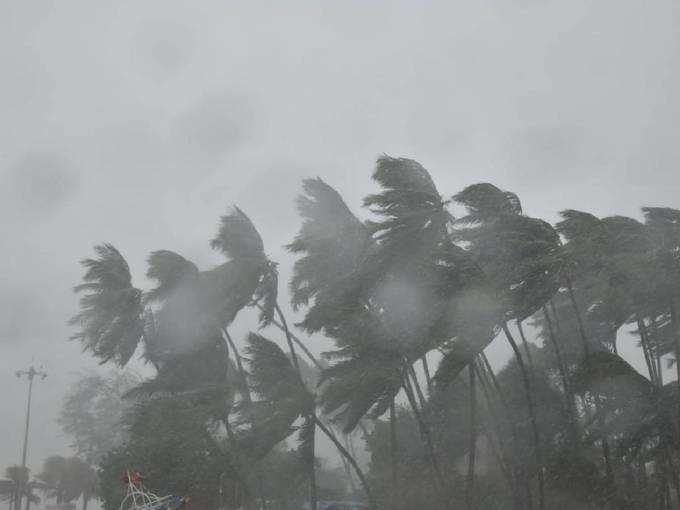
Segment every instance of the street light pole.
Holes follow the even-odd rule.
[[[15,372],[18,378],[26,376],[28,380],[28,394],[26,416],[24,438],[22,451],[21,478],[26,471],[27,450],[28,444],[31,405],[33,383],[35,376],[40,376],[43,381],[47,377],[47,373],[43,371],[37,370],[31,365],[28,370],[20,371]],[[24,482],[20,477],[17,484],[17,493],[15,499],[15,510],[21,510],[21,505],[24,489]],[[26,483],[29,482],[27,478]]]

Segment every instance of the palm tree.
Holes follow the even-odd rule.
[[[244,448],[255,449],[253,453],[256,458],[271,450],[274,445],[288,437],[297,430],[300,446],[298,450],[301,463],[307,472],[314,473],[314,435],[317,427],[328,437],[353,467],[369,499],[373,497],[365,476],[354,459],[325,424],[317,417],[315,395],[307,386],[301,375],[299,360],[295,360],[294,355],[286,356],[277,344],[255,333],[248,335],[248,347],[246,351],[249,356],[250,374],[253,391],[262,398],[241,406],[241,412],[245,421],[250,427],[243,440]],[[316,507],[315,482],[313,474],[310,481],[312,509]],[[301,419],[303,424],[295,428],[294,423]]]
[[[659,349],[656,341],[652,344],[644,316],[651,315],[650,324],[655,322],[658,314],[650,305],[655,301],[651,298],[655,291],[654,284],[653,243],[644,226],[634,219],[616,216],[599,219],[591,214],[572,210],[562,211],[563,220],[557,226],[567,241],[564,251],[568,262],[564,272],[568,295],[575,313],[584,354],[586,358],[604,348],[617,352],[616,335],[621,326],[629,321],[636,324],[651,381],[659,385]],[[602,443],[609,483],[613,488],[614,478],[607,438],[603,435]],[[595,393],[596,413],[598,420],[602,423],[601,398]]]
[[[82,497],[83,501],[82,508],[86,510],[89,501],[97,492],[98,479],[97,474],[91,466],[80,459],[76,457],[51,456],[44,460],[42,472],[38,476],[44,491],[48,496],[55,497],[58,503],[66,503]]]
[[[28,509],[31,504],[39,504],[41,500],[34,492],[35,488],[40,488],[36,482],[30,480],[30,473],[29,469],[18,465],[13,465],[5,468],[5,475],[7,479],[0,481],[0,500],[7,501],[10,509],[17,505],[22,498],[26,498],[26,508]]]
[[[197,434],[209,460],[213,486],[244,486],[252,508],[257,494],[265,498],[262,482],[265,464],[282,442],[296,435],[295,461],[288,464],[296,480],[308,482],[311,508],[318,506],[316,451],[317,431],[333,442],[347,467],[352,466],[373,505],[375,486],[392,487],[392,499],[398,499],[399,463],[416,454],[424,473],[417,477],[433,507],[453,507],[454,486],[466,492],[469,509],[487,506],[485,483],[505,477],[516,509],[533,508],[532,490],[539,489],[538,507],[560,506],[564,492],[579,493],[585,503],[621,508],[648,508],[655,497],[666,507],[671,483],[680,497],[678,470],[680,385],[664,383],[661,356],[672,355],[680,379],[680,210],[644,207],[645,223],[619,216],[602,217],[567,209],[556,227],[523,214],[518,196],[486,183],[469,186],[452,198],[467,211],[455,220],[428,171],[414,160],[381,156],[372,175],[379,189],[364,200],[373,220],[363,222],[353,214],[336,191],[319,178],[306,180],[297,203],[303,221],[300,231],[288,247],[297,257],[290,285],[293,309],[305,309],[301,323],[291,324],[278,295],[278,265],[265,254],[265,243],[249,217],[237,207],[222,217],[211,246],[225,257],[222,263],[205,271],[175,252],[160,250],[150,253],[147,277],[155,283],[147,293],[134,285],[128,265],[119,251],[107,244],[95,247],[96,257],[85,260],[80,312],[71,322],[79,328],[74,337],[99,360],[124,366],[139,351],[156,373],[126,395],[138,399],[131,412],[138,428],[153,414],[168,435]],[[59,501],[83,495],[84,510],[97,478],[70,459],[52,457],[41,474]],[[348,435],[372,418],[386,452],[366,477],[348,443],[343,444],[329,423]],[[259,310],[259,328],[276,326],[285,337],[286,351],[260,334],[250,333],[243,357],[229,330],[234,320],[247,306]],[[639,375],[617,355],[621,330],[637,334],[649,377]],[[491,370],[483,350],[502,332],[515,357],[498,375]],[[322,332],[334,344],[320,361],[293,331],[296,325],[311,336]],[[499,468],[490,475],[483,471],[485,452],[477,446],[481,436],[489,442]],[[544,342],[543,348],[531,344],[525,324],[532,317]],[[169,415],[191,404],[184,426],[165,423]],[[467,454],[467,475],[458,472],[453,461]],[[303,354],[317,367],[318,377],[309,377]],[[442,355],[433,377],[426,361]],[[129,437],[116,458],[127,460]],[[650,477],[643,464],[652,463],[655,473]],[[156,449],[165,449],[167,442],[152,442]],[[389,424],[376,420],[389,412]],[[522,340],[519,347],[512,324]]]
[[[327,385],[323,393],[323,409],[342,422],[345,431],[351,431],[364,416],[378,417],[390,408],[396,395],[403,389],[417,421],[441,490],[446,486],[423,412],[424,396],[412,365],[430,350],[451,336],[449,315],[450,297],[457,291],[461,270],[457,265],[460,252],[446,237],[451,218],[428,172],[415,161],[384,156],[378,159],[373,177],[382,186],[382,192],[367,197],[364,202],[383,221],[362,223],[349,210],[336,191],[319,179],[304,181],[305,194],[297,202],[304,221],[300,232],[289,248],[303,255],[296,263],[292,284],[294,306],[307,305],[308,309],[301,326],[311,333],[322,330],[337,343],[338,350],[330,356],[338,362],[322,373]]]
[[[247,376],[239,353],[227,329],[240,310],[247,306],[257,306],[260,311],[260,328],[275,323],[285,331],[296,368],[298,364],[293,344],[297,344],[308,354],[306,347],[289,331],[285,317],[277,302],[278,275],[275,263],[266,257],[261,237],[248,217],[237,207],[231,213],[222,217],[217,235],[210,244],[229,259],[214,269],[203,271],[177,253],[165,250],[151,252],[147,277],[156,282],[156,286],[146,294],[132,287],[129,269],[122,257],[112,246],[97,247],[99,259],[83,261],[90,270],[86,274],[86,283],[75,290],[90,292],[81,299],[82,312],[72,321],[82,328],[76,336],[98,356],[101,343],[115,347],[118,342],[126,341],[126,354],[115,359],[122,365],[129,360],[140,341],[144,343],[144,357],[156,367],[157,375],[127,394],[132,397],[153,393],[174,395],[190,393],[210,396],[218,405],[215,409],[215,416],[223,420],[229,434],[233,433],[228,417],[236,390],[246,402],[251,399]],[[122,275],[128,293],[137,297],[136,306],[126,317],[126,324],[134,324],[134,335],[122,326],[102,341],[101,316],[105,316],[104,326],[121,323],[119,318],[107,312],[110,303],[119,300],[121,283],[110,292],[111,282],[102,276],[113,270]],[[100,301],[99,296],[108,293],[114,296],[106,302]],[[230,370],[230,349],[236,363]],[[238,370],[238,378],[229,377]],[[104,356],[102,362],[113,358]],[[313,463],[310,474],[313,479]]]
[[[87,293],[80,300],[81,312],[71,319],[70,323],[81,328],[72,338],[80,341],[85,349],[90,351],[104,363],[110,361],[122,366],[126,364],[134,353],[140,340],[144,334],[142,292],[132,285],[129,266],[117,249],[108,243],[94,247],[97,259],[86,259],[81,262],[86,269],[82,284],[75,287],[75,291]]]
[[[459,227],[454,233],[454,238],[467,244],[473,258],[483,271],[494,293],[499,296],[503,313],[499,325],[511,346],[522,375],[528,410],[533,429],[539,486],[539,508],[545,508],[544,487],[541,444],[531,388],[531,379],[521,354],[507,324],[512,318],[519,324],[543,306],[558,290],[559,258],[559,237],[552,227],[544,221],[523,216],[519,199],[514,193],[503,191],[488,183],[471,185],[453,197],[455,201],[466,207],[468,214],[456,221]]]
[[[654,250],[655,274],[653,279],[655,290],[655,303],[661,313],[655,319],[660,329],[668,331],[667,336],[671,341],[671,349],[674,354],[677,374],[680,377],[680,346],[680,320],[678,309],[680,301],[680,293],[677,288],[680,281],[680,210],[668,208],[642,207],[645,218],[645,223]],[[680,418],[680,384],[678,390],[678,415]]]

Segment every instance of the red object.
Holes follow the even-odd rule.
[[[122,478],[123,485],[127,485],[131,483],[136,486],[140,485],[142,481],[142,475],[137,471],[131,471],[133,472],[128,471]]]

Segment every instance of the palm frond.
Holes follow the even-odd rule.
[[[315,442],[316,424],[313,416],[307,416],[298,430],[297,438],[298,442],[297,455],[303,469],[306,473],[315,464]]]
[[[625,386],[632,387],[645,394],[655,393],[657,390],[655,386],[618,355],[604,351],[598,351],[591,354],[582,361],[573,377],[574,382],[574,390],[578,392],[593,391],[605,394],[611,391],[615,392]]]
[[[506,215],[517,215],[522,214],[522,210],[521,203],[517,195],[511,192],[501,190],[495,186],[489,183],[477,183],[469,186],[454,196],[453,200],[466,208],[468,214],[464,217],[457,220],[458,224],[471,224],[492,221]]]
[[[89,350],[104,363],[111,360],[122,366],[127,363],[135,351],[144,331],[142,291],[132,286],[129,266],[117,249],[108,243],[94,247],[98,257],[93,259],[85,259],[81,263],[87,269],[83,278],[84,283],[75,287],[75,291],[85,293],[80,300],[80,312],[68,322],[73,325],[80,329],[71,338],[81,342],[85,350]]]
[[[267,269],[262,276],[260,281],[254,292],[253,300],[260,305],[260,311],[259,318],[260,328],[263,328],[271,324],[274,318],[278,294],[278,271],[275,263],[270,262]]]
[[[218,233],[211,243],[212,248],[220,251],[231,259],[248,258],[260,259],[264,258],[264,249],[263,242],[258,232],[249,218],[241,209],[235,206],[230,213],[221,217],[221,221]]]
[[[296,430],[295,423],[300,417],[309,416],[314,410],[314,398],[304,385],[289,359],[277,344],[258,334],[250,333],[246,350],[249,366],[253,392],[259,396],[261,400],[250,402],[243,402],[239,405],[240,423],[248,427],[241,442],[243,448],[260,458],[268,453],[274,445],[291,435]]]
[[[302,227],[293,241],[287,247],[291,252],[304,255],[295,262],[293,276],[290,283],[293,307],[297,307],[308,304],[311,299],[354,271],[371,243],[370,233],[364,224],[359,221],[349,209],[337,191],[320,179],[316,178],[303,181],[304,193],[297,198],[298,210],[303,219]]]
[[[198,269],[194,264],[176,253],[166,250],[159,250],[151,253],[148,259],[149,267],[147,273],[148,278],[157,282],[157,287],[147,293],[146,297],[148,301],[162,301],[166,299],[181,285],[185,282],[195,282],[198,275]]]
[[[324,383],[321,398],[322,410],[340,424],[344,432],[348,433],[355,429],[361,419],[369,412],[374,418],[386,413],[393,398],[400,391],[403,378],[403,360],[398,352],[378,351],[367,351],[345,359],[332,365],[322,373],[320,383]]]
[[[452,301],[447,316],[451,322],[447,325],[452,339],[444,344],[444,355],[434,376],[434,380],[439,388],[445,388],[457,377],[462,370],[473,362],[476,356],[482,352],[496,336],[502,315],[502,309],[500,303],[489,293],[480,288],[472,288],[462,293]]]
[[[267,288],[269,298],[274,297],[272,286],[276,283],[272,278],[270,272],[268,282],[263,282],[263,277],[267,275],[271,263],[265,259],[239,258],[230,260],[211,270],[200,274],[202,294],[205,305],[203,312],[214,318],[223,326],[231,323],[242,309],[253,303],[253,297],[257,291],[258,287],[264,283],[270,287],[261,287],[262,292]]]
[[[411,257],[419,253],[425,253],[440,242],[446,232],[451,217],[428,171],[415,161],[403,158],[393,158],[386,155],[378,159],[373,177],[382,187],[381,193],[369,195],[364,200],[364,205],[380,216],[385,218],[379,222],[370,222],[371,229],[383,246],[382,257],[386,261],[397,255]]]
[[[565,237],[567,241],[571,241],[579,239],[584,239],[601,237],[604,233],[599,218],[589,213],[570,209],[559,212],[563,219],[556,224],[557,231]]]

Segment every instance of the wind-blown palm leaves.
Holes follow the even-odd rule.
[[[468,215],[457,221],[458,225],[464,226],[454,231],[454,238],[464,242],[486,276],[489,288],[498,298],[503,312],[500,325],[514,351],[517,362],[522,373],[529,415],[532,424],[539,482],[539,508],[544,508],[545,502],[540,438],[529,375],[517,346],[506,324],[509,319],[523,320],[530,316],[547,302],[558,289],[560,242],[557,232],[547,223],[541,220],[523,216],[519,199],[513,193],[502,191],[487,182],[470,186],[455,196],[454,200],[467,208]]]
[[[558,289],[559,256],[560,246],[558,234],[549,224],[541,220],[522,215],[521,203],[514,193],[503,191],[488,183],[471,185],[453,197],[455,201],[466,207],[468,214],[456,221],[458,228],[454,232],[454,238],[466,244],[475,261],[479,264],[491,285],[500,294],[507,319],[523,320],[531,315],[545,303]]]
[[[441,243],[447,231],[447,226],[451,219],[444,202],[427,170],[415,161],[403,158],[395,158],[383,156],[378,159],[373,178],[383,189],[380,193],[370,195],[364,199],[364,205],[383,218],[381,222],[371,222],[370,226],[376,238],[381,244],[381,260],[388,263],[393,257],[415,260],[424,254],[431,253],[431,248]]]
[[[445,356],[435,377],[441,383],[450,381],[481,352],[486,348],[496,335],[501,324],[513,317],[520,321],[531,315],[555,293],[558,287],[559,253],[559,238],[553,229],[543,221],[523,216],[520,201],[514,193],[503,191],[488,183],[470,185],[452,198],[465,207],[467,214],[455,221],[451,239],[465,246],[463,272],[471,277],[460,286],[460,294],[452,301],[454,322],[451,329],[457,336],[444,345]]]
[[[355,366],[361,363],[361,343],[367,349],[376,338],[368,338],[363,341],[354,334],[367,331],[366,326],[376,329],[376,321],[367,310],[364,304],[365,293],[360,285],[366,284],[357,276],[365,269],[362,265],[376,246],[367,227],[354,216],[335,190],[319,179],[304,180],[304,194],[297,199],[298,208],[303,218],[303,224],[299,234],[289,246],[290,251],[304,255],[295,262],[291,286],[294,306],[309,305],[305,320],[300,324],[310,332],[324,328],[329,336],[337,337],[346,350],[345,355],[358,357],[352,362]],[[334,412],[348,404],[344,399],[338,400],[339,388],[331,382],[324,388],[330,398],[325,406],[326,412]],[[346,430],[352,430],[366,411],[373,406],[376,400],[370,399],[367,403],[354,405],[362,410],[348,413],[343,425]],[[399,389],[399,377],[395,384],[390,385],[392,394]],[[365,361],[375,366],[375,361],[367,357]],[[346,398],[352,393],[339,392]],[[361,382],[361,377],[354,377],[354,381]],[[361,399],[363,395],[355,393],[355,397]],[[328,374],[324,374],[325,381],[329,379]]]
[[[379,416],[387,410],[397,394],[404,388],[415,413],[441,489],[444,484],[427,426],[418,408],[414,393],[421,393],[411,365],[440,343],[451,337],[450,300],[458,292],[461,281],[470,276],[461,274],[471,266],[463,264],[462,250],[451,243],[448,234],[451,217],[428,172],[415,161],[384,156],[378,159],[373,177],[381,186],[381,192],[367,197],[363,203],[382,219],[361,224],[350,212],[337,194],[318,181],[308,181],[305,190],[309,196],[300,199],[299,204],[305,220],[302,231],[291,247],[304,255],[297,263],[292,286],[300,291],[298,303],[306,303],[314,297],[302,325],[312,332],[321,329],[336,342],[337,350],[326,355],[337,361],[323,375],[322,401],[324,410],[338,420],[346,432],[351,431],[364,415]],[[347,233],[351,256],[340,260],[319,258],[343,245],[344,238],[330,240],[321,233],[336,231]],[[320,267],[329,267],[325,274],[315,273]],[[338,212],[331,217],[327,211]]]
[[[296,263],[291,285],[295,305],[310,304],[302,326],[311,332],[322,329],[335,340],[339,350],[329,355],[338,362],[324,374],[324,409],[339,418],[345,430],[352,430],[365,413],[383,414],[403,383],[405,359],[415,360],[428,350],[429,331],[438,323],[430,319],[443,310],[438,294],[447,282],[436,259],[445,238],[448,213],[427,171],[415,161],[384,156],[378,160],[374,177],[383,187],[382,193],[369,196],[364,202],[386,220],[363,225],[350,211],[337,192],[319,179],[305,181],[305,194],[298,199],[298,207],[304,220],[301,231],[289,248],[302,256]],[[423,283],[424,270],[429,270],[430,277]]]
[[[210,244],[231,259],[214,269],[203,272],[199,271],[194,264],[176,253],[166,250],[153,251],[148,259],[149,265],[147,276],[158,284],[145,295],[132,285],[129,267],[119,252],[109,244],[94,247],[99,258],[83,260],[83,265],[87,268],[83,283],[75,288],[76,292],[87,292],[81,299],[81,311],[71,322],[81,328],[74,337],[104,362],[112,360],[123,366],[134,353],[140,340],[144,340],[146,357],[159,367],[167,360],[198,347],[203,343],[221,343],[221,328],[231,323],[239,311],[252,303],[254,297],[263,303],[262,323],[267,325],[273,316],[273,304],[276,300],[276,267],[265,255],[261,238],[249,218],[236,207],[231,213],[222,217],[218,234]],[[157,306],[153,309],[145,306]]]
[[[372,242],[369,231],[365,225],[354,216],[337,192],[320,178],[303,180],[304,194],[299,196],[296,201],[303,223],[299,233],[291,244],[287,248],[294,253],[304,254],[294,264],[294,274],[290,283],[293,306],[308,305],[311,298],[323,299],[325,293],[329,293],[338,282],[354,272]]]
[[[651,246],[643,225],[634,219],[616,216],[599,219],[590,214],[572,210],[561,212],[563,220],[556,226],[568,242],[564,249],[575,288],[575,296],[585,311],[588,335],[595,348],[598,344],[611,346],[615,350],[616,331],[635,314],[643,313],[642,303],[647,301],[650,263],[651,259]]]
[[[336,191],[319,178],[306,180],[297,203],[303,226],[287,248],[297,256],[290,288],[293,308],[305,308],[300,326],[308,333],[324,333],[334,344],[314,388],[302,379],[295,338],[278,303],[278,266],[265,255],[263,240],[248,217],[238,208],[223,217],[211,245],[227,258],[220,266],[203,271],[177,253],[161,250],[150,253],[147,277],[156,284],[146,295],[132,283],[129,268],[120,253],[110,245],[97,246],[95,258],[86,260],[80,312],[72,321],[80,328],[75,337],[103,362],[127,363],[139,346],[158,374],[135,390],[149,405],[191,402],[199,416],[193,426],[210,443],[226,428],[230,448],[224,459],[236,472],[250,459],[257,465],[277,444],[298,432],[300,465],[314,490],[314,436],[318,427],[343,452],[343,448],[324,420],[331,419],[349,433],[365,418],[377,418],[395,407],[395,400],[403,391],[423,446],[411,448],[431,464],[439,506],[451,505],[448,491],[456,460],[435,452],[446,441],[441,418],[465,367],[485,397],[489,414],[476,405],[477,391],[470,392],[470,414],[483,420],[498,417],[499,403],[507,416],[486,431],[487,439],[494,435],[516,509],[530,507],[534,477],[550,476],[550,506],[560,499],[562,489],[578,486],[593,493],[585,500],[627,507],[634,498],[611,482],[615,469],[632,469],[631,479],[652,480],[645,469],[630,467],[636,462],[654,462],[656,491],[673,479],[680,435],[667,404],[677,385],[663,385],[661,355],[680,353],[680,211],[664,208],[644,208],[645,223],[619,216],[601,218],[575,210],[564,211],[556,229],[544,221],[524,215],[518,196],[487,183],[470,185],[451,199],[466,209],[465,216],[455,221],[427,169],[411,159],[379,157],[372,177],[380,189],[363,200],[373,220],[363,222],[353,214]],[[260,328],[273,323],[285,332],[290,355],[259,334],[248,337],[248,374],[237,351],[235,368],[228,351],[237,349],[226,327],[247,306],[258,306]],[[505,392],[482,353],[502,329],[516,354],[512,387],[521,379],[524,391]],[[650,376],[648,381],[615,355],[617,335],[625,324],[632,324],[641,341]],[[529,371],[507,324],[534,316],[547,348],[528,347],[533,359]],[[434,350],[440,362],[432,383],[426,366],[427,392],[420,385],[415,363]],[[447,452],[455,457],[464,449],[484,455],[476,445],[478,424],[471,418],[466,445]],[[483,462],[469,463],[468,489],[484,487]],[[598,479],[591,487],[575,479],[573,470],[582,468]],[[397,459],[396,421],[390,424],[390,459]],[[530,420],[522,406],[502,402],[509,393],[516,402],[526,397]],[[601,440],[605,463],[599,462],[591,446]],[[554,459],[566,447],[574,453],[557,463]],[[343,453],[366,483],[351,454]],[[550,418],[540,418],[550,402]],[[234,391],[242,391],[242,400],[235,403]],[[556,424],[569,413],[567,426]]]
[[[309,369],[304,367],[303,362],[297,359],[289,338],[290,358],[273,342],[259,335],[251,333],[248,338],[249,344],[247,351],[250,356],[251,378],[253,391],[260,396],[260,400],[241,403],[240,407],[243,424],[250,425],[245,433],[242,447],[257,458],[271,450],[274,445],[291,435],[295,430],[299,430],[298,438],[299,442],[298,456],[305,473],[309,473],[310,487],[310,502],[312,507],[316,507],[317,495],[315,472],[315,436],[317,427],[328,437],[347,461],[351,464],[365,491],[368,499],[372,501],[371,491],[365,476],[353,457],[342,445],[334,434],[316,415],[316,398],[305,382],[305,374],[309,374]],[[301,418],[302,422],[298,427],[293,424]]]
[[[277,268],[265,255],[261,237],[248,217],[238,207],[222,217],[217,235],[211,242],[211,246],[229,258],[226,262],[213,269],[202,271],[179,254],[166,250],[155,251],[149,256],[147,277],[157,285],[145,295],[132,285],[128,266],[117,250],[109,245],[95,247],[100,258],[83,262],[88,269],[84,283],[75,290],[90,292],[81,299],[81,312],[72,322],[82,327],[76,336],[104,362],[112,359],[123,365],[131,358],[141,339],[144,347],[143,355],[157,370],[155,377],[142,383],[128,393],[128,397],[152,396],[154,400],[173,400],[190,401],[208,421],[204,424],[207,432],[215,421],[224,423],[230,429],[228,417],[236,392],[247,392],[231,360],[223,329],[232,322],[240,310],[257,302],[261,307],[260,321],[263,326],[272,321],[277,293]]]
[[[84,349],[90,351],[104,363],[112,360],[119,365],[125,365],[133,355],[144,332],[142,292],[132,285],[129,266],[118,250],[108,243],[94,248],[98,258],[82,260],[82,265],[87,269],[83,278],[84,282],[75,288],[76,292],[86,292],[80,301],[81,312],[69,322],[81,328],[71,338],[81,341]]]
[[[260,458],[267,454],[275,444],[290,436],[298,428],[293,425],[301,418],[308,422],[315,409],[315,397],[306,386],[290,360],[277,344],[258,334],[252,333],[248,337],[248,345],[246,349],[250,371],[251,390],[260,398],[250,403],[242,403],[240,410],[244,424],[250,425],[245,434],[242,447],[254,451],[254,458]],[[307,428],[302,426],[300,438],[303,451],[314,450],[306,441],[313,440],[313,435],[303,431]]]
[[[293,307],[310,306],[301,326],[310,332],[318,331],[323,328],[330,330],[352,313],[361,309],[357,298],[364,283],[359,276],[359,270],[374,245],[367,227],[353,215],[338,193],[319,178],[306,180],[302,183],[305,194],[298,196],[297,205],[304,222],[299,233],[287,249],[301,255],[295,263],[293,276],[290,283]]]
[[[605,435],[615,439],[619,456],[627,463],[632,463],[638,459],[643,462],[654,461],[658,469],[674,479],[677,475],[670,459],[672,455],[672,448],[677,448],[677,432],[673,407],[675,388],[671,385],[663,388],[659,388],[640,374],[619,356],[603,351],[590,354],[573,376],[576,383],[573,388],[580,393],[586,392],[599,396],[601,404],[596,412],[600,414],[587,422],[587,430],[591,439],[595,440]]]
[[[355,315],[354,320],[337,329],[339,349],[326,355],[337,362],[321,373],[322,389],[322,405],[324,412],[335,419],[341,426],[345,433],[351,432],[367,414],[375,418],[386,412],[395,396],[401,389],[405,375],[403,355],[391,343],[383,327],[374,315],[367,311],[360,316]]]

